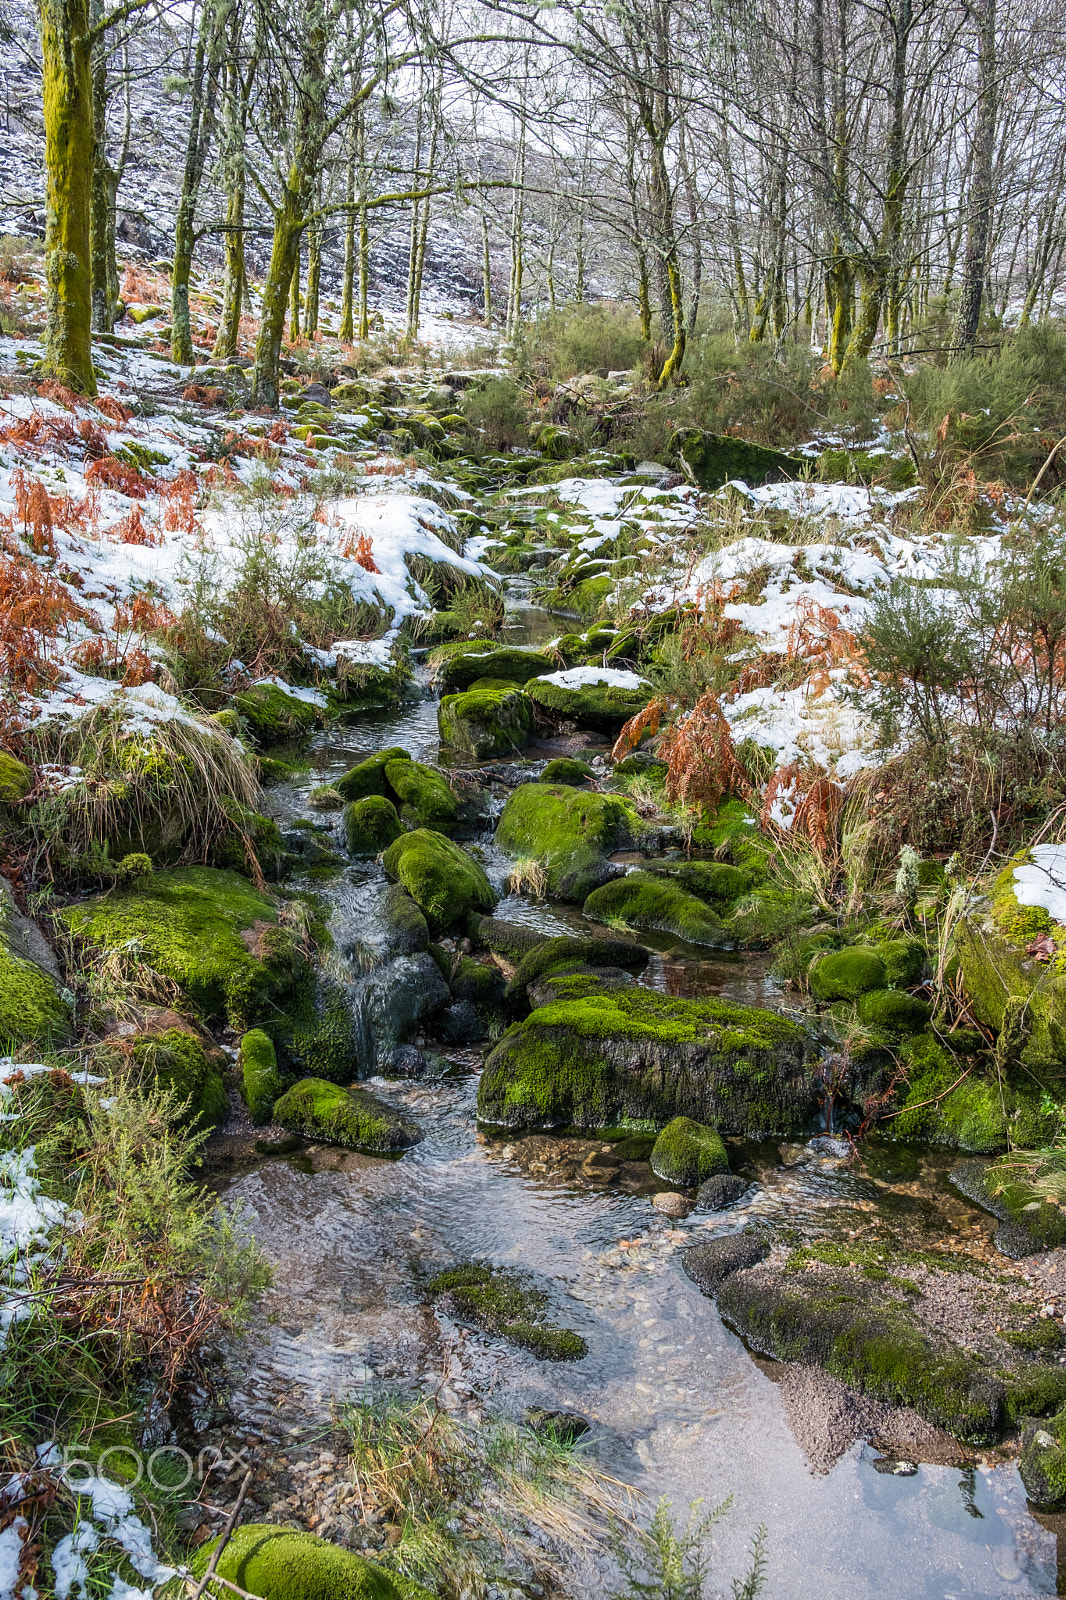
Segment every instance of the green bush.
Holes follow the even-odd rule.
[[[478,436],[483,444],[494,450],[527,445],[529,440],[529,402],[524,392],[511,378],[494,376],[483,386],[465,391],[460,402],[468,425]]]
[[[540,374],[560,380],[583,374],[598,373],[604,376],[611,371],[630,371],[639,364],[643,347],[638,314],[631,308],[611,301],[571,306],[551,313],[541,319],[531,337],[529,354],[532,367]]]

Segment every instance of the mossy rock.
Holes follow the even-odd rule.
[[[670,932],[691,944],[729,950],[736,948],[733,936],[716,914],[702,901],[669,879],[640,871],[633,871],[594,890],[584,902],[583,915],[595,921],[640,930]]]
[[[546,765],[541,775],[540,782],[547,784],[559,784],[577,788],[586,786],[596,775],[589,764],[575,758],[562,757],[551,760]]]
[[[861,1022],[899,1038],[920,1032],[930,1021],[933,1009],[930,1004],[899,990],[875,990],[862,995],[858,1002],[858,1014]]]
[[[399,747],[391,747],[354,766],[332,785],[345,801],[352,801],[372,795],[388,798],[395,803],[398,797],[385,778],[385,768],[392,761],[411,761],[410,753]]]
[[[921,982],[928,960],[928,951],[923,942],[915,937],[883,940],[873,948],[884,965],[888,988],[898,990],[907,989]]]
[[[322,714],[318,707],[287,693],[276,685],[263,683],[255,685],[235,696],[233,704],[248,727],[257,745],[264,747],[287,740],[308,736],[322,721]]]
[[[216,1569],[220,1577],[262,1600],[434,1600],[430,1592],[409,1579],[387,1571],[381,1564],[315,1535],[275,1525],[252,1523],[236,1528],[220,1557]],[[203,1578],[218,1540],[202,1546],[193,1559],[193,1576]]]
[[[671,459],[677,461],[693,482],[706,491],[716,489],[733,480],[740,480],[752,487],[799,477],[803,474],[804,462],[780,452],[733,436],[725,436],[690,427],[678,427],[672,434],[668,448]]]
[[[1052,918],[1044,907],[1024,905],[1016,896],[1014,873],[1016,867],[1028,864],[1032,860],[1027,850],[1016,855],[996,878],[993,891],[991,917],[995,932],[1010,943],[1023,946],[1052,929]]]
[[[471,957],[463,957],[455,973],[450,978],[450,990],[454,1000],[470,1002],[483,1018],[495,1018],[500,1012],[507,988],[507,981],[499,967],[491,961],[479,961]]]
[[[312,810],[326,812],[340,810],[344,805],[344,798],[335,786],[328,784],[324,784],[313,788],[307,796],[306,803]]]
[[[1018,1462],[1018,1469],[1026,1494],[1030,1501],[1046,1509],[1060,1509],[1066,1506],[1066,1409],[1043,1424],[1030,1426],[1023,1434],[1022,1447]]]
[[[517,964],[533,951],[539,949],[547,942],[541,930],[492,916],[485,916],[475,913],[468,917],[464,925],[466,935],[477,949],[487,949]]]
[[[738,948],[765,949],[792,935],[812,919],[812,905],[806,898],[766,884],[761,884],[739,900],[724,921]]]
[[[613,1127],[632,1122],[661,1126],[680,1114],[733,1134],[798,1136],[815,1112],[817,1099],[812,1068],[813,1042],[801,1027],[777,1013],[714,1000],[687,1000],[632,985],[540,1008],[509,1029],[488,1059],[478,1087],[478,1115],[483,1121],[516,1128]]]
[[[347,1085],[361,1075],[365,1066],[363,1045],[347,989],[325,973],[317,970],[260,1024],[273,1040],[285,1070],[300,1076],[312,1076]]]
[[[414,827],[434,828],[446,833],[454,826],[458,811],[458,802],[450,786],[440,773],[421,763],[408,760],[395,760],[387,763],[385,769],[386,781],[397,797],[403,821]]]
[[[395,807],[385,796],[370,795],[360,800],[350,802],[344,807],[343,822],[348,849],[355,855],[376,855],[395,841],[404,831]]]
[[[583,616],[595,616],[605,604],[609,597],[613,586],[612,579],[604,574],[585,578],[576,584],[562,598],[565,609],[575,610]]]
[[[842,950],[818,956],[810,968],[809,977],[811,993],[817,999],[828,1002],[843,1000],[853,1001],[868,992],[886,989],[887,975],[884,962],[873,950],[862,946],[852,946]]]
[[[682,888],[721,913],[729,910],[752,886],[751,874],[729,863],[714,861],[679,862],[659,861],[648,863],[641,871],[672,879]]]
[[[220,1072],[221,1053],[206,1048],[203,1041],[190,1030],[174,1027],[158,1033],[145,1033],[134,1039],[131,1052],[138,1069],[159,1088],[171,1091],[185,1107],[184,1120],[199,1128],[212,1128],[226,1121],[229,1114],[229,1104]]]
[[[607,733],[617,734],[625,722],[642,710],[652,695],[651,686],[631,688],[612,686],[606,681],[568,688],[539,676],[526,683],[526,692],[537,707],[549,716]]]
[[[24,920],[16,914],[10,891],[0,888],[0,1053],[8,1053],[25,1044],[37,1042],[43,1045],[67,1043],[72,1033],[72,1019],[69,1006],[63,997],[55,971],[49,971],[36,956],[46,957],[50,955],[38,930],[31,924],[29,931],[35,936],[33,949],[19,931]]]
[[[996,1164],[976,1160],[965,1163],[951,1172],[950,1181],[960,1193],[999,1219],[1000,1225],[994,1237],[996,1248],[1013,1259],[1021,1259],[1066,1244],[1066,1215],[1058,1205],[1045,1200],[1010,1174],[1001,1172]]]
[[[446,1297],[449,1308],[458,1316],[530,1350],[542,1360],[579,1360],[587,1354],[587,1346],[583,1338],[571,1330],[554,1326],[547,1318],[548,1296],[528,1284],[518,1274],[479,1263],[462,1263],[439,1274],[427,1285],[431,1295]]]
[[[641,946],[620,941],[562,935],[539,942],[522,956],[508,987],[507,996],[512,1005],[521,1007],[526,1003],[530,985],[555,971],[581,965],[593,968],[616,968],[637,971],[648,965],[648,952]]]
[[[4,749],[0,750],[0,805],[12,805],[24,797],[34,785],[33,770]]]
[[[786,1275],[781,1268],[758,1267],[732,1275],[718,1291],[718,1311],[756,1353],[776,1359],[820,1366],[854,1388],[888,1404],[911,1407],[927,1421],[966,1441],[983,1444],[997,1438],[1003,1408],[1004,1386],[956,1346],[932,1333],[903,1305],[884,1293],[884,1287],[819,1268]]]
[[[438,707],[438,730],[441,744],[479,759],[511,753],[526,746],[532,721],[532,708],[528,696],[518,687],[486,687],[479,679],[479,684],[464,693],[445,696]]]
[[[712,821],[695,828],[692,842],[699,847],[712,849],[720,856],[728,855],[729,861],[749,875],[753,886],[763,884],[774,852],[774,845],[758,828],[756,816],[742,800],[734,796],[726,799],[721,803]]]
[[[697,1186],[709,1177],[729,1171],[729,1162],[724,1144],[717,1130],[682,1116],[673,1118],[657,1137],[650,1159],[652,1170],[663,1181],[684,1187]]]
[[[1001,1035],[1001,1054],[1016,1056],[1022,1068],[1060,1099],[1066,1089],[1066,976],[1029,956],[1022,945],[1009,942],[990,925],[972,917],[960,919],[953,933],[953,951],[975,1019]],[[1006,1030],[1010,1037],[1007,1051],[1002,1036]]]
[[[429,943],[429,927],[425,917],[413,899],[401,885],[396,883],[388,885],[381,903],[381,914],[386,930],[389,949],[398,954],[409,954],[425,950]]]
[[[496,843],[515,858],[534,858],[546,868],[548,892],[558,898],[583,902],[590,892],[615,875],[607,855],[633,841],[642,827],[636,813],[617,797],[560,785],[520,784],[507,799],[496,832]]]
[[[225,795],[220,803],[232,826],[232,831],[222,833],[211,849],[208,857],[210,865],[254,877],[254,866],[249,857],[249,844],[255,861],[267,878],[276,879],[280,877],[291,860],[275,820]]]
[[[274,1121],[305,1137],[377,1154],[398,1153],[421,1141],[423,1134],[416,1124],[366,1090],[352,1086],[345,1087],[317,1078],[307,1078],[294,1085],[274,1104]]]
[[[472,912],[491,912],[496,903],[496,896],[483,869],[471,856],[455,843],[428,829],[419,829],[398,838],[385,852],[384,864],[387,875],[401,884],[424,913],[432,931],[442,931],[465,919]]]
[[[907,1089],[901,1112],[889,1124],[892,1134],[900,1138],[918,1138],[976,1153],[993,1153],[1007,1148],[1008,1142],[1021,1149],[1039,1148],[1053,1134],[1054,1118],[1042,1110],[1038,1087],[1030,1081],[1018,1083],[987,1077],[965,1065],[932,1036],[920,1035],[906,1043],[898,1053],[907,1073]]]
[[[445,647],[448,653],[441,662],[444,651],[438,652],[435,659],[441,663],[437,668],[437,676],[444,694],[463,694],[480,678],[490,678],[521,686],[531,678],[555,669],[556,663],[553,657],[543,652],[527,651],[512,647],[495,647],[483,642],[463,641],[455,646]]]
[[[241,1031],[274,1014],[308,970],[308,961],[295,934],[278,923],[277,902],[236,873],[203,867],[186,867],[158,873],[131,886],[62,909],[58,915],[76,939],[101,951],[136,949],[146,965],[176,983],[205,1019],[223,1018]]]
[[[282,1094],[284,1085],[278,1066],[274,1043],[266,1033],[256,1028],[244,1034],[239,1042],[238,1067],[242,1076],[242,1095],[248,1108],[253,1124],[260,1125],[270,1122],[275,1102]]]

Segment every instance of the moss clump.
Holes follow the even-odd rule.
[[[726,911],[752,888],[751,874],[726,862],[675,862],[662,861],[648,864],[644,871],[672,879],[682,888],[720,912]]]
[[[1004,1149],[1010,1141],[1016,1148],[1037,1148],[1053,1135],[1053,1118],[1042,1111],[1037,1087],[990,1079],[971,1069],[964,1077],[965,1065],[931,1036],[920,1035],[905,1044],[899,1054],[907,1074],[908,1085],[901,1114],[892,1119],[891,1130],[898,1138],[920,1138],[978,1153],[992,1153]]]
[[[873,948],[884,965],[888,988],[897,990],[910,988],[921,981],[928,957],[926,946],[918,938],[903,938],[882,941]]]
[[[265,876],[275,879],[281,876],[289,858],[279,828],[271,818],[229,797],[223,797],[220,803],[234,831],[224,833],[209,852],[210,865],[254,877],[253,860],[257,862]]]
[[[283,1064],[290,1071],[346,1085],[358,1077],[364,1063],[361,1037],[346,989],[319,971],[312,981],[305,981],[261,1026],[273,1039]]]
[[[994,1238],[997,1249],[1016,1260],[1066,1243],[1066,1216],[1058,1205],[1044,1201],[1009,1171],[1003,1171],[995,1162],[989,1165],[974,1160],[954,1169],[949,1176],[953,1186],[969,1199],[1000,1219],[1001,1225]]]
[[[303,737],[311,733],[322,720],[321,712],[316,706],[285,692],[275,684],[264,683],[255,685],[234,697],[233,705],[248,727],[257,745],[268,746],[285,740]]]
[[[634,1121],[662,1125],[679,1114],[736,1134],[799,1134],[818,1103],[809,1062],[814,1046],[803,1029],[779,1014],[710,1000],[685,1000],[631,985],[542,1007],[511,1028],[489,1057],[479,1085],[478,1112],[483,1121],[517,1127],[611,1127]]]
[[[0,750],[0,805],[10,805],[23,798],[33,786],[33,774],[32,769],[5,750]]]
[[[563,757],[551,760],[546,764],[540,779],[541,783],[563,785],[577,788],[584,787],[595,775],[591,765],[576,758]]]
[[[887,977],[884,963],[874,951],[862,946],[855,946],[817,957],[809,972],[810,992],[821,1001],[855,1000],[867,992],[886,989]]]
[[[858,1001],[858,1014],[861,1021],[896,1037],[902,1037],[920,1032],[928,1023],[932,1015],[932,1006],[904,992],[893,990],[881,990],[865,993]]]
[[[637,815],[618,797],[575,789],[568,786],[536,783],[517,786],[506,802],[496,832],[496,842],[513,857],[535,859],[546,867],[548,893],[563,899],[583,902],[591,891],[607,881],[614,873],[606,858],[610,852],[623,847],[643,830]]]
[[[273,1525],[248,1524],[235,1530],[215,1567],[220,1577],[262,1600],[432,1600],[430,1593],[409,1579],[386,1571],[380,1564],[314,1535]],[[203,1546],[193,1559],[193,1575],[199,1579],[204,1575],[218,1540]]]
[[[403,831],[399,817],[392,802],[382,796],[373,795],[346,804],[342,818],[349,850],[356,855],[376,855],[396,840]]]
[[[584,1338],[571,1330],[550,1325],[543,1317],[549,1300],[543,1292],[530,1287],[515,1273],[477,1263],[461,1264],[438,1275],[427,1286],[432,1295],[445,1295],[456,1312],[491,1332],[498,1333],[547,1360],[577,1360],[588,1354]]]
[[[1042,1426],[1028,1429],[1023,1436],[1023,1445],[1018,1464],[1019,1473],[1029,1499],[1036,1504],[1050,1508],[1063,1506],[1066,1502],[1066,1408]]]
[[[996,932],[1014,944],[1024,945],[1052,929],[1052,918],[1044,907],[1022,905],[1015,896],[1014,868],[1029,862],[1028,852],[1022,852],[996,877],[992,900],[992,921]]]
[[[0,1047],[5,1049],[36,1041],[44,1043],[65,1041],[71,1034],[71,1017],[54,981],[45,971],[34,963],[13,954],[4,941],[3,928],[0,924]]]
[[[254,1124],[261,1125],[271,1120],[274,1104],[283,1092],[283,1082],[278,1067],[274,1043],[265,1032],[256,1028],[244,1034],[240,1041],[238,1063],[242,1076],[242,1094]]]
[[[677,427],[671,437],[669,451],[671,458],[677,461],[690,479],[702,489],[716,489],[736,478],[752,486],[798,477],[803,473],[804,463],[781,452],[732,436],[719,435],[694,427]]]
[[[413,827],[433,828],[443,832],[449,831],[454,824],[458,810],[458,803],[452,790],[441,774],[418,762],[395,760],[386,764],[385,777],[401,808],[400,814],[404,822]]]
[[[525,686],[526,692],[537,707],[550,716],[570,721],[606,733],[617,733],[625,722],[642,710],[651,696],[651,686],[633,689],[611,686],[607,682],[583,684],[575,688],[567,688],[543,678],[532,678]]]
[[[470,957],[463,957],[455,973],[449,977],[451,994],[456,1001],[466,1001],[473,1005],[482,1017],[491,1018],[498,1014],[503,1002],[507,985],[503,973],[492,961],[479,961]]]
[[[1009,1344],[1030,1353],[1040,1353],[1049,1354],[1058,1352],[1063,1346],[1063,1332],[1061,1324],[1050,1317],[1038,1319],[1020,1330],[1008,1330],[999,1335]]]
[[[765,949],[792,935],[811,920],[812,904],[805,898],[768,885],[759,885],[748,895],[742,897],[726,920],[726,925],[737,946],[752,949]]]
[[[724,1144],[717,1130],[694,1121],[687,1117],[676,1117],[659,1133],[652,1150],[650,1159],[653,1172],[664,1181],[685,1187],[698,1185],[711,1176],[729,1171],[729,1163]]]
[[[472,912],[489,912],[495,907],[496,897],[484,870],[459,845],[428,829],[418,829],[397,839],[385,852],[384,864],[387,875],[401,884],[424,913],[432,931],[440,931],[456,924]]]
[[[400,1152],[420,1141],[423,1136],[417,1125],[367,1091],[357,1087],[343,1087],[319,1078],[306,1078],[290,1088],[274,1105],[274,1119],[283,1126],[307,1137],[379,1154]]]
[[[928,1332],[908,1309],[887,1295],[884,1284],[875,1286],[832,1271],[810,1270],[791,1276],[766,1268],[734,1275],[718,1291],[718,1310],[756,1352],[778,1359],[819,1365],[854,1387],[890,1404],[910,1406],[928,1421],[967,1441],[986,1442],[997,1437],[1003,1402],[1003,1386],[956,1347]]]
[[[533,677],[554,670],[556,663],[551,656],[541,652],[533,652],[511,647],[496,647],[473,641],[465,641],[437,652],[434,659],[442,664],[438,666],[437,675],[445,694],[463,694],[480,678],[490,678],[521,686]]]
[[[379,795],[394,801],[398,798],[385,777],[385,767],[392,761],[411,761],[410,753],[399,747],[392,747],[373,756],[351,768],[333,786],[345,801],[352,801],[371,795]]]
[[[480,683],[467,692],[444,697],[438,707],[438,727],[441,744],[479,759],[510,753],[526,746],[532,721],[532,709],[530,699],[516,686],[491,687]]]
[[[177,1027],[155,1034],[144,1034],[134,1040],[132,1051],[133,1060],[142,1073],[152,1078],[160,1087],[171,1091],[186,1108],[184,1116],[190,1123],[203,1128],[213,1127],[228,1120],[229,1104],[219,1068],[220,1057],[217,1051],[208,1052],[200,1038],[191,1032]]]
[[[734,939],[717,915],[702,901],[668,879],[640,871],[633,871],[594,890],[584,902],[583,914],[592,920],[636,929],[671,932],[688,943],[722,949],[734,949]]]
[[[334,811],[342,809],[344,805],[344,798],[334,786],[327,784],[316,786],[307,796],[306,804],[314,811]]]
[[[577,963],[593,967],[608,967],[637,970],[647,965],[648,953],[642,946],[611,940],[565,936],[541,941],[522,956],[508,988],[508,999],[520,1005],[526,1000],[529,986],[554,971]]]
[[[205,867],[188,867],[161,872],[130,887],[65,908],[58,914],[78,940],[98,949],[135,951],[148,967],[177,983],[206,1019],[223,1017],[241,1031],[271,1014],[307,971],[307,960],[295,935],[278,924],[277,903],[238,874]]]

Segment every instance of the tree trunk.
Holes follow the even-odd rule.
[[[486,325],[491,324],[493,312],[492,277],[490,238],[487,217],[483,209],[481,216],[483,313]]]
[[[291,288],[289,310],[289,341],[294,344],[301,338],[300,310],[301,300],[301,243],[302,233],[297,235],[290,281]]]
[[[338,337],[342,343],[352,343],[354,336],[354,318],[353,307],[356,258],[355,239],[355,170],[357,135],[354,117],[349,133],[348,157],[345,175],[345,220],[341,310]]]
[[[220,33],[218,12],[206,4],[202,13],[191,81],[190,123],[188,132],[181,190],[175,220],[174,251],[171,304],[171,358],[177,365],[193,365],[195,360],[191,331],[189,288],[195,240],[195,216],[206,157],[207,139],[204,115],[213,109],[214,88],[217,75]]]
[[[309,224],[307,232],[308,242],[307,284],[305,301],[304,334],[309,341],[313,341],[318,331],[323,229],[321,219],[317,218]]]
[[[239,6],[233,5],[229,42],[230,57],[224,130],[223,167],[227,187],[226,226],[223,242],[224,264],[223,303],[213,357],[227,360],[238,354],[241,312],[246,283],[244,232],[246,181],[246,162],[245,145],[249,100],[255,68],[254,63],[249,67],[247,80],[242,78],[237,59],[240,42],[242,20]]]
[[[95,396],[96,386],[91,347],[91,194],[95,147],[88,0],[40,0],[39,24],[42,58],[46,185],[46,321],[44,367],[48,374],[76,392]]]
[[[263,289],[261,323],[252,375],[253,405],[276,406],[278,395],[278,370],[289,290],[299,256],[303,206],[288,182],[275,217],[271,256]]]
[[[112,332],[118,311],[118,277],[115,244],[115,209],[119,177],[108,161],[106,143],[106,126],[108,99],[107,71],[108,67],[107,49],[102,40],[97,40],[92,53],[93,101],[95,141],[91,204],[92,327],[97,331]],[[93,22],[98,20],[94,6]]]
[[[967,202],[968,215],[960,294],[952,340],[954,361],[972,356],[979,329],[989,245],[993,203],[993,162],[998,105],[996,78],[996,19],[995,0],[970,0],[968,9],[976,24],[978,49],[978,96],[973,144],[973,167]]]

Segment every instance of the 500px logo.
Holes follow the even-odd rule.
[[[91,1484],[104,1478],[130,1491],[146,1479],[159,1493],[180,1494],[193,1482],[200,1484],[210,1476],[223,1477],[237,1468],[247,1471],[253,1465],[251,1457],[243,1447],[227,1452],[216,1446],[206,1446],[194,1457],[177,1445],[162,1445],[147,1455],[127,1445],[110,1446],[91,1456],[83,1447],[72,1445],[61,1450],[61,1470],[68,1487],[75,1492],[87,1492]]]

